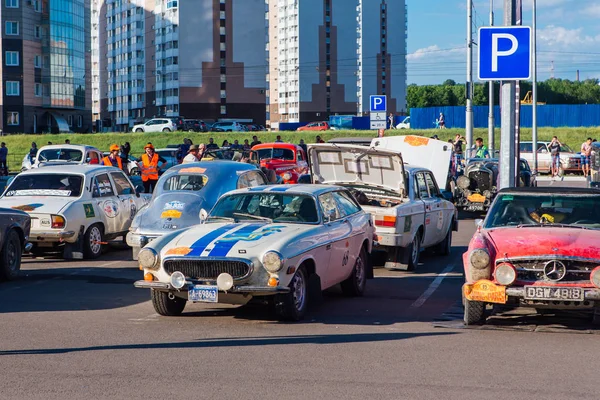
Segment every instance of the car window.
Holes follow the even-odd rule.
[[[118,195],[130,195],[135,193],[134,189],[131,185],[128,180],[122,172],[111,172],[111,176],[113,180],[117,194]]]
[[[335,200],[332,193],[326,193],[319,196],[319,200],[323,214],[324,221],[334,221],[340,218],[340,213]]]
[[[430,197],[427,187],[426,181],[424,176],[423,173],[419,173],[415,175],[415,176],[417,184],[417,192],[419,196],[421,199],[425,199]]]
[[[92,192],[94,197],[105,197],[114,196],[114,192],[111,183],[109,179],[108,174],[99,174],[94,179],[94,183]]]
[[[5,194],[6,197],[19,196],[47,196],[70,197],[80,197],[83,183],[83,177],[79,175],[49,174],[22,174],[15,177],[9,186]]]
[[[429,192],[432,197],[435,197],[439,195],[439,190],[433,178],[430,173],[426,173],[425,176],[426,182],[429,189]]]
[[[523,152],[532,152],[532,147],[533,149],[532,143],[520,143],[520,151]]]
[[[73,149],[68,149],[57,148],[53,149],[46,149],[41,151],[38,158],[41,162],[45,161],[58,160],[77,161],[81,161],[83,157],[83,153],[81,150]]]
[[[256,171],[251,171],[241,175],[238,180],[237,188],[239,189],[249,187],[253,187],[267,184],[267,183],[261,174]]]
[[[343,191],[333,193],[334,198],[337,200],[339,209],[342,216],[347,216],[352,215],[359,212],[361,209],[347,192]]]
[[[172,176],[165,180],[164,184],[162,186],[162,191],[177,191],[182,190],[199,191],[203,189],[208,181],[208,177],[204,175],[198,174],[178,174]]]
[[[297,151],[297,161],[303,161],[302,151],[301,153],[301,151]]]

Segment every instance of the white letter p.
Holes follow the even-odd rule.
[[[512,55],[517,51],[518,47],[518,42],[516,37],[508,33],[492,33],[492,72],[498,72],[498,58]],[[511,49],[504,51],[499,51],[498,49],[499,39],[507,39],[511,41]]]

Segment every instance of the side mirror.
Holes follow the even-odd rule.
[[[144,192],[144,186],[139,184],[135,186],[135,191],[137,196],[139,197],[140,194]]]
[[[479,228],[483,227],[483,219],[476,219],[475,222],[476,227]]]
[[[202,208],[199,213],[199,218],[201,223],[205,222],[207,220],[208,216],[208,212],[203,208]]]
[[[325,215],[325,221],[326,223],[330,223],[331,221],[335,219],[336,213],[334,209],[330,210]]]

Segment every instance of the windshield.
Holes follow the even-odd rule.
[[[263,219],[275,222],[310,223],[317,223],[319,219],[315,202],[312,197],[305,195],[262,193],[247,193],[227,196],[221,199],[215,206],[208,219],[211,220],[217,220],[223,218],[233,219],[234,221]]]
[[[208,177],[204,175],[196,174],[178,174],[170,177],[165,180],[162,186],[162,190],[163,192],[187,190],[192,191],[199,191],[203,189],[208,181]]]
[[[40,161],[65,160],[70,161],[81,161],[83,157],[82,151],[75,149],[62,149],[46,149],[41,151],[39,157],[38,157]]]
[[[596,229],[600,229],[600,213],[595,212],[600,206],[600,196],[594,195],[569,195],[565,194],[541,195],[502,194],[498,196],[489,212],[485,222],[485,228],[492,228],[523,225],[530,226],[541,226],[555,224],[575,226]]]
[[[294,151],[289,149],[277,148],[269,148],[265,149],[261,149],[257,151],[259,160],[268,159],[276,159],[289,160],[294,161],[295,159]]]
[[[29,175],[18,175],[12,182],[5,194],[6,197],[19,196],[49,196],[72,197],[79,197],[82,191],[83,177],[78,175],[38,174],[31,174]]]

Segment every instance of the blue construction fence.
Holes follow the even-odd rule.
[[[335,116],[329,116],[329,122],[330,126],[340,129],[369,130],[370,128],[370,117],[367,116],[337,115]],[[310,122],[303,122],[299,123],[279,123],[279,131],[294,131],[299,127],[307,125]],[[395,125],[401,123],[407,116],[395,116]]]
[[[543,127],[591,127],[600,125],[600,104],[588,104],[584,105],[537,105],[538,126]],[[445,118],[446,128],[466,128],[466,110],[464,106],[450,107],[411,108],[410,112],[412,129],[430,129],[436,127],[436,120],[442,112]],[[488,126],[488,106],[473,106],[475,128],[483,128]],[[532,105],[521,105],[521,127],[532,127]],[[495,124],[498,128],[501,122],[500,115],[500,106],[494,108]]]

